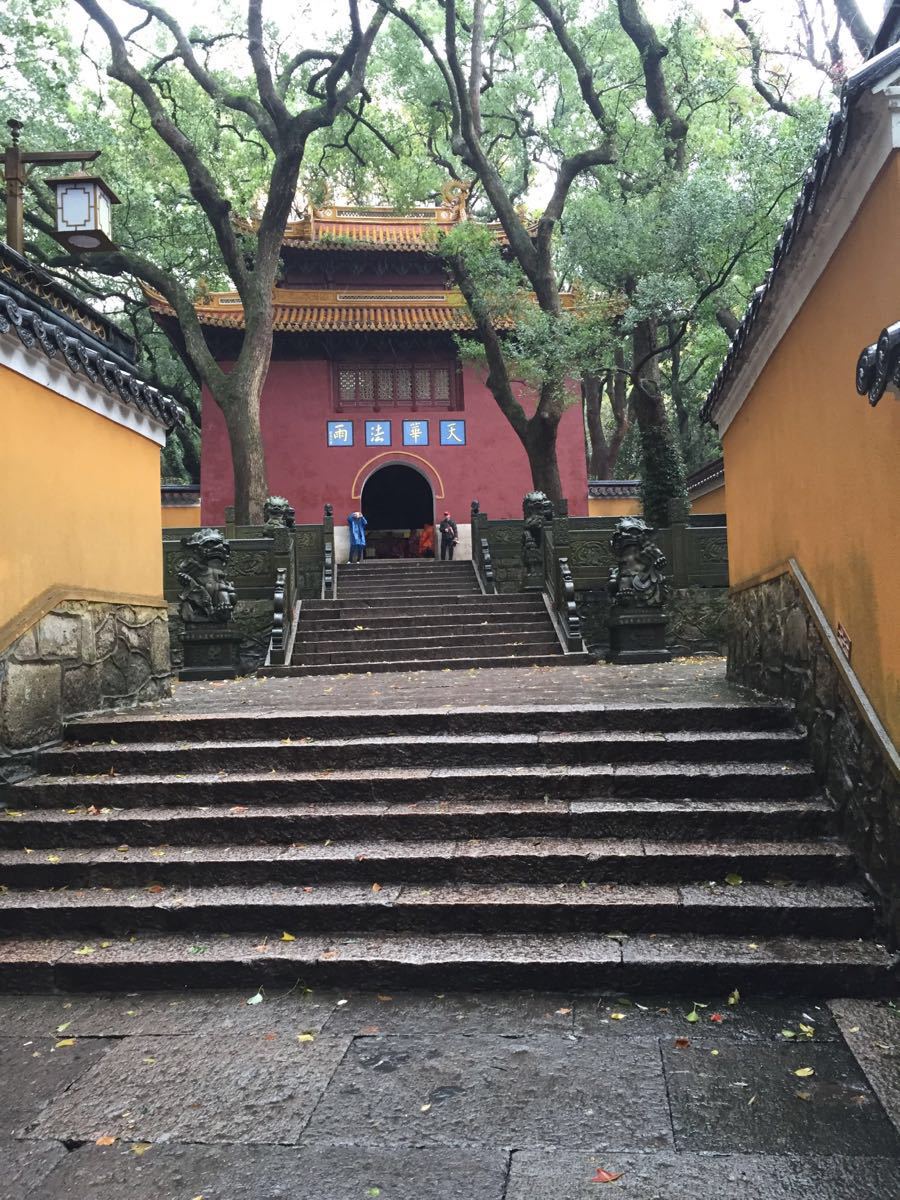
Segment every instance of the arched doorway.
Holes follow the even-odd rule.
[[[417,552],[417,534],[425,524],[434,522],[434,499],[432,489],[427,479],[417,470],[409,466],[395,463],[383,466],[371,475],[362,489],[361,510],[368,523],[367,542],[374,548],[376,557],[406,557]]]

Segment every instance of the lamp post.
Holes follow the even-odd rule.
[[[56,195],[56,209],[54,237],[68,248],[84,252],[111,248],[110,205],[120,202],[98,176],[80,172],[46,181]],[[24,189],[32,170],[39,166],[58,166],[70,163],[88,164],[100,156],[101,150],[41,151],[24,152],[19,145],[22,123],[13,117],[6,122],[11,134],[11,144],[5,148],[4,171],[6,187],[6,242],[15,251],[22,255],[24,243]]]

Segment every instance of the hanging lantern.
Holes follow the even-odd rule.
[[[66,247],[78,252],[115,249],[111,234],[111,206],[121,202],[100,177],[80,172],[70,175],[46,180],[56,197],[55,239]]]

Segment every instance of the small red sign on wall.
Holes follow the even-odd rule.
[[[851,656],[851,652],[852,642],[846,630],[841,623],[838,623],[836,636],[841,650],[849,663]]]

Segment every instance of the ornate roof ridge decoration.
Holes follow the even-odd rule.
[[[886,391],[890,388],[900,395],[900,320],[882,330],[877,342],[865,348],[859,356],[856,369],[856,389],[859,394],[868,396],[869,402],[872,407],[876,406]]]
[[[588,494],[590,498],[638,498],[640,490],[641,480],[637,479],[615,480],[606,479],[602,480],[589,480],[588,487]]]
[[[694,490],[719,478],[724,478],[724,460],[721,456],[706,463],[687,476],[686,483],[688,491]]]
[[[273,328],[278,332],[364,331],[369,332],[430,331],[472,332],[475,325],[462,294],[457,288],[385,289],[344,287],[336,289],[302,289],[276,288],[273,292]],[[211,293],[194,307],[199,319],[204,325],[222,328],[240,329],[244,327],[244,308],[238,292]],[[174,309],[157,293],[145,287],[153,316],[174,319]],[[575,297],[570,293],[561,293],[562,308],[575,310]],[[514,321],[512,317],[495,322],[502,328],[511,328]]]
[[[77,335],[69,336],[57,325],[44,320],[38,312],[19,304],[10,297],[0,294],[0,335],[13,330],[22,344],[28,349],[38,348],[51,360],[59,354],[72,374],[83,374],[91,381],[117,397],[123,403],[151,416],[169,430],[184,422],[184,413],[177,403],[143,380],[104,357]]]
[[[35,264],[0,241],[0,275],[9,281],[22,292],[33,297],[37,303],[43,304],[57,314],[90,333],[99,340],[108,342],[111,334],[128,346],[132,354],[134,349],[134,339],[118,327],[110,318],[92,308],[87,302]]]
[[[299,218],[287,223],[282,244],[287,247],[328,252],[338,249],[388,251],[435,254],[440,234],[471,218],[465,209],[470,185],[451,179],[442,187],[442,204],[401,209],[389,206],[327,204],[320,206],[309,205]],[[504,245],[508,239],[499,221],[483,223]],[[235,217],[235,228],[249,232],[258,228],[258,221]],[[523,224],[532,236],[536,235],[537,224],[522,217]]]
[[[788,260],[800,232],[814,213],[820,193],[837,160],[843,156],[848,142],[852,109],[859,97],[900,67],[900,42],[867,62],[844,81],[841,92],[839,109],[832,113],[811,165],[806,171],[802,188],[775,244],[771,267],[767,270],[764,282],[754,290],[701,411],[701,419],[709,422],[727,384],[735,372],[758,318],[761,308]]]

